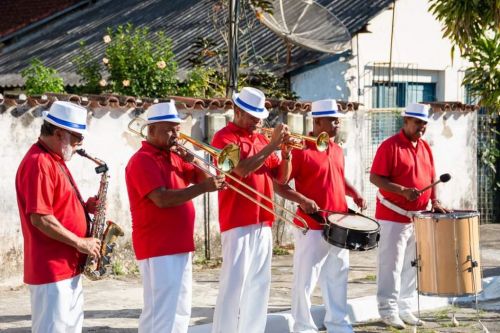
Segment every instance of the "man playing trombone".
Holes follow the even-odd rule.
[[[126,168],[126,181],[131,209],[133,230],[132,235],[133,245],[143,280],[144,307],[139,320],[139,332],[168,332],[183,333],[187,332],[191,313],[191,289],[192,277],[191,254],[194,249],[194,227],[195,213],[192,199],[203,193],[218,190],[224,187],[224,176],[209,177],[201,169],[197,169],[192,163],[198,163],[183,149],[179,149],[177,142],[181,121],[178,116],[174,101],[152,105],[147,112],[147,136],[141,147],[131,158]],[[195,185],[188,187],[191,182]]]
[[[312,135],[316,137],[325,132],[329,135],[330,139],[326,150],[312,142],[305,140],[305,149],[293,149],[292,154],[292,171],[289,179],[295,181],[295,191],[288,184],[277,185],[276,192],[281,196],[299,204],[298,215],[305,218],[311,230],[306,234],[295,232],[295,248],[293,269],[294,273],[292,289],[292,306],[291,310],[294,321],[293,332],[314,332],[318,331],[311,314],[311,302],[310,298],[317,282],[320,284],[326,311],[324,322],[328,333],[353,333],[351,326],[347,320],[347,288],[349,264],[349,250],[334,246],[323,240],[322,232],[323,226],[306,214],[316,213],[320,209],[338,212],[347,212],[346,195],[352,197],[355,203],[361,208],[365,208],[366,202],[350,183],[344,177],[344,158],[342,150],[333,140],[337,133],[339,126],[339,118],[344,116],[338,110],[336,101],[331,99],[312,102],[313,131]]]
[[[285,147],[280,160],[275,152],[288,138],[288,129],[286,125],[278,125],[269,140],[262,134],[256,132],[261,121],[267,117],[269,113],[265,108],[265,96],[259,89],[244,87],[240,93],[233,96],[234,108],[234,120],[215,134],[212,145],[217,148],[222,148],[228,144],[237,144],[240,148],[240,162],[231,172],[243,183],[256,190],[256,192],[250,192],[232,179],[227,179],[228,185],[238,187],[254,198],[250,200],[236,192],[232,188],[219,192],[219,218],[221,234],[223,260],[220,279],[219,293],[217,299],[212,330],[215,333],[261,333],[265,330],[271,275],[272,239],[271,226],[275,218],[273,214],[261,207],[272,208],[272,203],[262,201],[263,197],[273,198],[273,178],[279,183],[287,182],[290,171],[290,148]]]

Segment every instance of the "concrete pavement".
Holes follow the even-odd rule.
[[[85,299],[85,332],[136,332],[142,304],[142,291],[139,275],[127,275],[96,282],[84,281]],[[385,332],[390,331],[373,317],[376,310],[374,299],[376,288],[376,250],[365,252],[351,252],[351,266],[349,278],[348,296],[351,307],[351,318],[365,322],[355,325],[355,332]],[[22,284],[22,278],[17,276],[0,282],[0,332],[30,332],[29,290]],[[273,257],[272,274],[273,278],[269,306],[268,327],[271,332],[287,332],[291,296],[290,291],[292,276],[292,254]],[[429,322],[424,332],[481,332],[481,328],[477,325],[476,313],[473,309],[472,299],[466,300],[452,309],[445,297],[432,303],[432,310],[423,312],[423,319]],[[208,332],[208,324],[212,321],[213,309],[217,295],[219,268],[196,267],[193,276],[193,304],[190,333]],[[500,224],[481,226],[481,252],[484,277],[500,276]],[[487,299],[479,302],[483,322],[491,332],[500,332],[500,284],[492,284]],[[323,309],[320,291],[316,288],[312,301],[315,306],[314,313],[320,323]],[[458,327],[451,327],[449,315],[455,311],[462,325]]]

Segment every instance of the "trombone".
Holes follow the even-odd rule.
[[[321,152],[325,151],[328,147],[330,138],[327,132],[322,132],[316,137],[308,136],[295,133],[291,133],[289,137],[302,141],[306,141],[313,142],[315,145],[317,150]],[[305,143],[296,143],[291,142],[285,144],[296,149],[305,149]],[[260,129],[268,136],[271,136],[274,130],[273,128],[266,128],[264,127]]]
[[[260,198],[265,200],[277,206],[277,207],[293,216],[303,224],[303,227],[297,225],[292,221],[278,214],[271,208],[253,198],[247,193],[243,192],[242,190],[231,184],[227,183],[228,187],[260,207],[271,213],[277,218],[298,228],[305,234],[309,229],[307,222],[301,217],[285,207],[274,202],[273,199],[259,192],[234,176],[230,174],[231,170],[236,167],[239,161],[239,147],[234,144],[229,144],[220,150],[209,145],[201,142],[183,133],[179,133],[179,139],[190,143],[194,146],[199,148],[205,151],[216,159],[218,167],[201,157],[178,141],[177,140],[176,145],[187,153],[204,163],[205,167],[196,163],[192,164],[202,171],[213,177],[217,175],[210,170],[210,166],[242,187],[255,194]],[[128,126],[129,130],[133,133],[139,135],[144,138],[146,137],[143,131],[146,126],[144,119],[139,117],[132,119]],[[143,125],[133,123],[143,122]],[[138,125],[140,129],[136,129]]]
[[[191,143],[194,146],[210,154],[217,162],[222,172],[230,172],[238,164],[240,157],[239,147],[235,144],[228,144],[222,149],[218,149],[198,141],[182,133],[179,133],[179,138]],[[143,118],[137,117],[129,121],[128,128],[131,132],[140,136],[145,139],[146,137],[144,130],[147,126],[146,122]],[[198,156],[192,152],[187,152],[196,157]]]

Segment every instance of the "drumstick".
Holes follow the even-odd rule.
[[[418,191],[419,194],[424,192],[428,189],[436,185],[441,182],[446,183],[444,182],[448,182],[451,178],[451,175],[447,173],[446,174],[442,174],[439,178],[440,179],[422,189]]]

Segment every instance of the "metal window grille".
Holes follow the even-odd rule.
[[[495,174],[490,166],[485,161],[483,155],[486,149],[489,149],[488,144],[490,142],[495,142],[498,147],[498,137],[490,128],[495,116],[480,113],[478,116],[478,129],[477,133],[478,137],[478,156],[477,160],[478,178],[477,185],[478,183],[478,209],[481,215],[481,223],[495,223],[500,222],[500,214],[498,204],[499,196],[499,192],[495,185]],[[497,172],[499,172],[499,163],[497,160]]]
[[[381,142],[387,138],[397,133],[401,129],[402,123],[401,109],[393,108],[395,109],[374,109],[365,113],[365,133],[363,136],[363,147],[364,151],[363,166],[364,171],[363,188],[363,195],[368,203],[368,207],[365,213],[369,216],[374,216],[375,212],[377,187],[372,184],[369,180],[371,167],[376,152]]]

